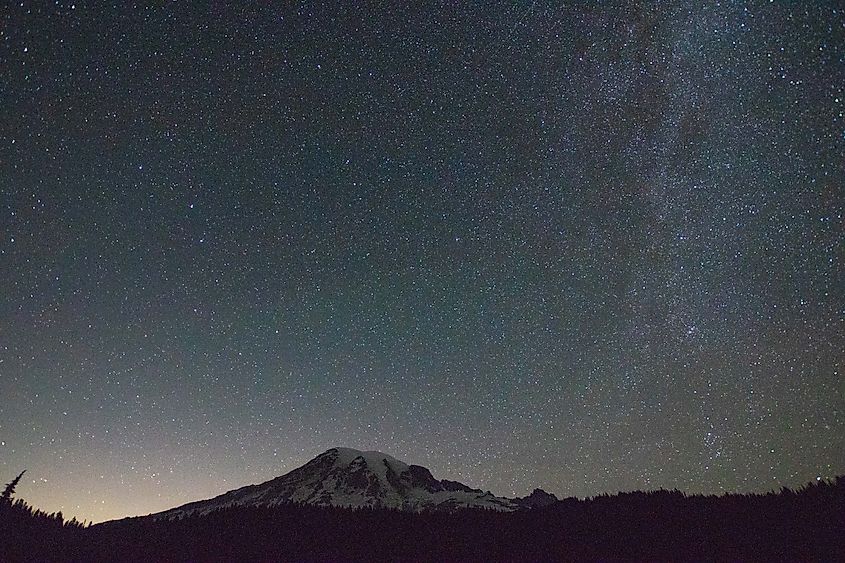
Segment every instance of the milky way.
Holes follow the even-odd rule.
[[[0,482],[29,469],[17,492],[37,507],[95,520],[160,510],[283,474],[334,445],[380,451],[500,495],[523,495],[537,485],[562,497],[664,487],[697,492],[760,491],[845,473],[845,293],[843,237],[845,138],[845,13],[835,2],[647,3],[626,8],[478,2],[366,6],[175,2],[92,4],[22,2],[0,12]]]

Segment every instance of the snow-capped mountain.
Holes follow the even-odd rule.
[[[406,464],[384,453],[343,448],[332,448],[291,472],[261,484],[248,486],[228,492],[212,499],[195,502],[157,514],[156,518],[172,518],[195,513],[204,514],[219,508],[231,506],[270,506],[288,503],[296,503],[323,506],[389,508],[417,511],[426,510],[453,510],[463,508],[482,508],[507,511],[544,506],[556,502],[556,497],[537,488],[528,497],[512,499],[494,496],[491,492],[472,488],[455,481],[435,479],[426,467]]]

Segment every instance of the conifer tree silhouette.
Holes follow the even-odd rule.
[[[24,470],[14,479],[9,483],[8,483],[0,496],[0,501],[5,502],[11,503],[11,497],[14,493],[16,487],[26,470]]]

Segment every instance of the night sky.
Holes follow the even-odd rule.
[[[845,473],[845,7],[837,2],[646,3],[622,8],[585,3],[389,2],[364,5],[221,2],[26,2],[0,6],[0,483],[29,470],[17,493],[39,508],[94,521],[160,510],[281,475],[334,445],[379,450],[452,479],[510,496],[541,487],[562,497],[664,487],[696,492],[763,491]]]

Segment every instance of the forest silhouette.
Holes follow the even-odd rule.
[[[677,490],[610,494],[583,500],[569,498],[547,507],[508,513],[474,509],[455,512],[404,512],[382,509],[350,509],[289,504],[272,507],[231,507],[172,520],[149,517],[136,517],[90,525],[64,520],[62,513],[46,513],[13,496],[19,475],[0,496],[0,561],[350,561],[452,561],[456,560],[561,561],[845,561],[845,477],[818,481],[795,491],[787,488],[765,494],[688,495]]]

